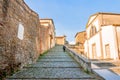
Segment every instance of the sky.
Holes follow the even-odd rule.
[[[29,7],[34,11],[39,14],[39,18],[41,19],[42,18],[49,18],[53,19],[56,30],[55,29],[56,35],[56,36],[60,36],[64,35],[68,36],[65,38],[71,43],[75,41],[75,36],[77,32],[79,32],[84,31],[88,20],[90,16],[96,13],[101,12],[118,13],[120,13],[120,0],[24,0]]]

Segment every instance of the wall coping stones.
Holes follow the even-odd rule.
[[[74,51],[70,49],[66,46],[66,50],[69,54],[70,53],[71,56],[80,64],[82,68],[86,71],[92,72],[91,65],[91,61],[88,60],[90,59],[85,58]]]

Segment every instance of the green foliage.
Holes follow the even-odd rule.
[[[18,64],[16,63],[17,64],[9,63],[8,66],[7,65],[4,69],[0,69],[0,80],[4,80],[5,77],[9,75],[13,75],[15,72],[19,71],[19,68],[21,64],[19,62]]]
[[[87,69],[85,69],[84,72],[87,72],[85,73],[90,74],[90,71]]]
[[[7,76],[7,72],[4,70],[0,70],[0,80],[1,80]]]
[[[39,59],[43,56],[48,53],[49,50],[46,51],[41,54],[40,53]]]

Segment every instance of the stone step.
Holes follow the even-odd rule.
[[[49,78],[47,79],[54,78],[52,79],[57,78],[59,79],[60,77],[60,79],[62,78],[65,79],[63,78],[71,79],[75,79],[73,78],[77,79],[75,78],[80,79],[93,79],[96,77],[93,77],[83,72],[82,71],[80,68],[26,68],[28,69],[19,72],[15,74],[11,77],[8,79],[13,79],[11,78],[16,79],[27,79],[25,78],[29,79],[33,78],[36,79],[40,79]]]
[[[63,52],[62,50],[62,46],[58,46],[56,47],[51,50],[46,54],[45,54],[39,58],[35,64],[27,65],[29,66],[22,68],[24,69],[16,73],[12,76],[7,78],[6,80],[98,80],[95,75],[85,73],[81,67],[80,69],[80,65],[74,60],[73,59],[67,52]]]
[[[56,78],[50,78],[52,79],[48,78],[43,78],[37,79],[31,78],[27,79],[29,78],[24,79],[26,78],[22,79],[5,79],[8,80],[100,80],[98,79],[89,78],[91,79],[87,78],[89,79],[85,78],[87,79],[79,79],[71,78],[73,79],[65,78],[67,79],[63,78],[58,78],[60,79]]]
[[[41,59],[67,59],[65,58],[70,59],[72,58],[69,56],[43,56],[45,57],[41,57]]]
[[[34,64],[27,66],[28,67],[59,67],[57,68],[62,67],[60,68],[64,67],[62,68],[67,67],[65,68],[69,67],[67,68],[71,67],[76,68],[77,67],[78,69],[80,65],[74,62],[58,62],[60,61],[56,62],[55,61],[53,62],[38,62]]]
[[[42,61],[46,62],[44,61],[48,62],[47,61],[53,62],[57,61],[55,62],[61,62],[59,61],[63,62],[66,61],[67,62],[71,62],[76,60],[65,58],[61,58],[63,59],[40,59],[36,61],[38,62],[42,62]]]
[[[63,55],[68,55],[68,54],[62,51],[63,52],[48,52],[48,54],[53,54],[56,55],[54,54],[60,55],[58,54]],[[47,54],[46,53],[46,55],[47,55]]]

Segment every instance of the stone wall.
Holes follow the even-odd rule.
[[[88,72],[92,72],[91,66],[91,62],[86,58],[82,56],[81,56],[77,53],[70,49],[66,46],[66,50],[69,54],[70,52],[70,54],[81,66],[84,70]]]
[[[0,0],[0,72],[5,71],[5,69],[8,73],[7,74],[11,73],[11,68],[13,72],[16,67],[22,67],[27,64],[29,64],[35,62],[38,57],[39,53],[39,38],[40,40],[39,33],[40,30],[39,25],[39,19],[38,14],[37,14],[33,11],[25,4],[23,0]]]

